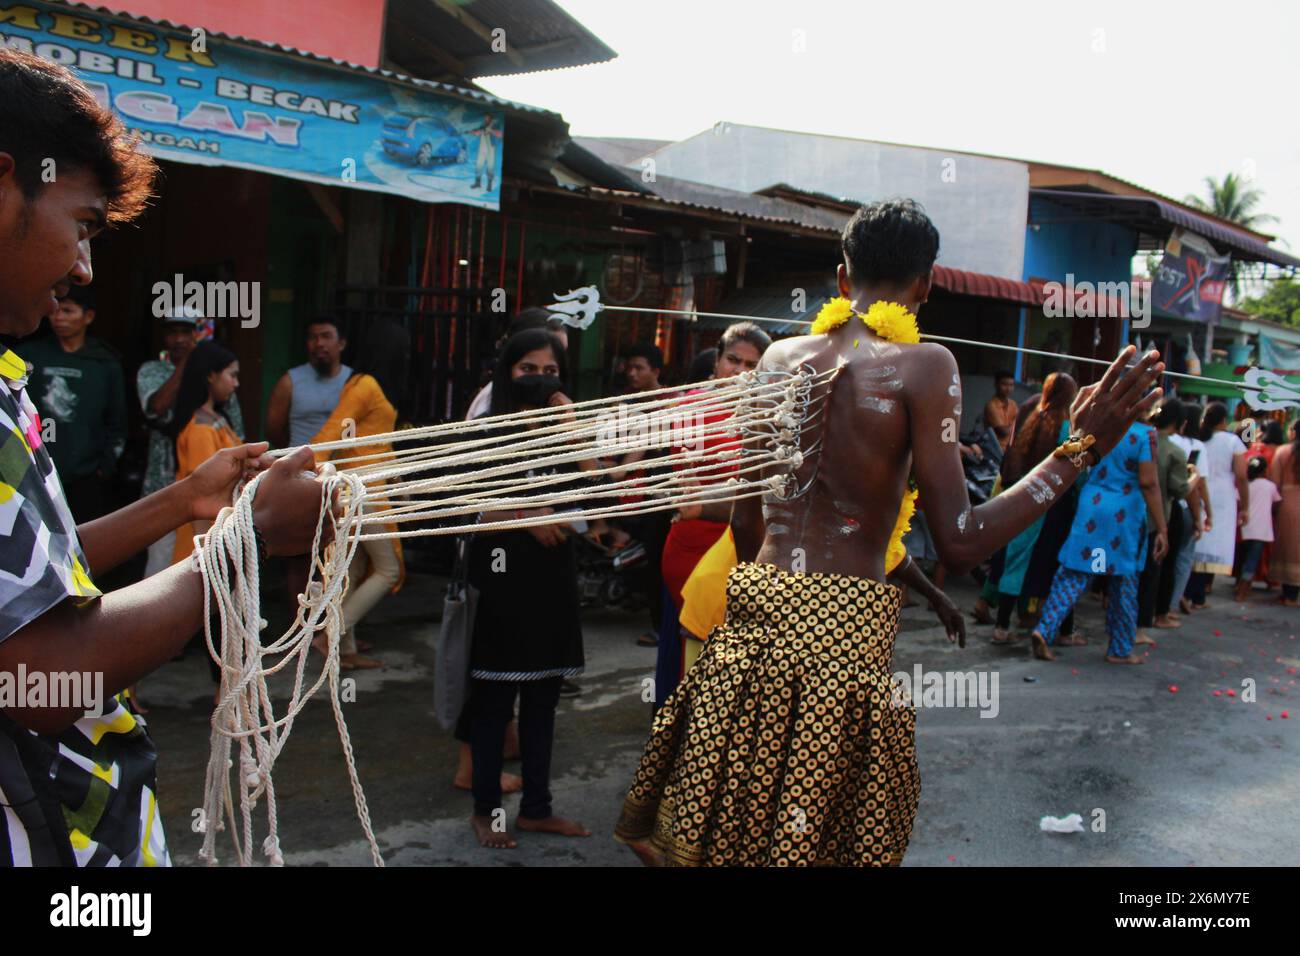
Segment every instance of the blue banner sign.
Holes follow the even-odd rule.
[[[180,162],[241,167],[323,184],[394,193],[427,202],[455,202],[496,210],[499,206],[505,117],[500,110],[292,56],[263,51],[211,38],[65,6],[0,1],[0,45],[30,52],[74,70],[102,103],[116,111],[152,156]]]
[[[1201,322],[1214,322],[1218,318],[1230,265],[1230,255],[1218,256],[1206,241],[1192,234],[1181,232],[1170,238],[1153,280],[1151,296],[1156,309],[1163,313]]]

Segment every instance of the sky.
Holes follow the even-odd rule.
[[[982,153],[1097,169],[1180,200],[1189,192],[1203,193],[1205,176],[1238,172],[1264,193],[1260,209],[1281,221],[1262,230],[1286,238],[1291,254],[1300,254],[1300,136],[1295,95],[1300,91],[1300,2],[1245,0],[1231,2],[964,2],[848,0],[558,0],[559,4],[620,55],[611,62],[517,77],[483,78],[480,85],[498,95],[560,112],[574,134],[682,140],[721,121]]]

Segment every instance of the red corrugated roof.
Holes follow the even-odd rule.
[[[1030,306],[1041,306],[1046,299],[1042,286],[992,275],[967,271],[935,264],[933,272],[933,285],[949,293],[987,298]]]

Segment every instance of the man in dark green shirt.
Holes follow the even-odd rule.
[[[1162,560],[1156,561],[1149,548],[1147,563],[1140,582],[1139,599],[1139,628],[1155,626],[1163,628],[1178,627],[1178,622],[1169,619],[1176,555],[1186,533],[1191,533],[1182,520],[1185,514],[1181,508],[1174,512],[1175,503],[1186,498],[1189,486],[1189,478],[1186,453],[1170,438],[1183,422],[1184,414],[1180,401],[1171,396],[1162,402],[1150,423],[1156,430],[1155,455],[1157,483],[1162,500],[1164,519],[1168,532],[1168,551]],[[1155,642],[1144,632],[1140,632],[1136,642],[1142,644]]]
[[[43,421],[44,438],[62,480],[73,515],[78,522],[93,520],[113,509],[107,493],[127,437],[124,372],[118,355],[102,341],[86,333],[96,314],[90,287],[73,285],[49,320],[55,336],[24,346],[24,357],[34,365],[29,389]]]

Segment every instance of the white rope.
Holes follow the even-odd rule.
[[[361,541],[517,529],[677,508],[685,504],[738,500],[764,494],[783,495],[805,459],[800,440],[821,413],[811,410],[813,390],[830,382],[839,369],[818,373],[805,369],[792,373],[749,373],[707,384],[689,397],[673,389],[533,410],[468,422],[456,422],[313,445],[316,452],[400,444],[408,445],[337,460],[319,470],[325,501],[337,501],[337,508],[323,508],[315,531],[308,583],[290,628],[268,645],[262,643],[257,545],[253,524],[253,503],[264,474],[249,482],[197,540],[192,562],[205,578],[205,641],[221,672],[219,699],[212,718],[211,749],[204,785],[201,858],[216,866],[216,832],[229,827],[237,863],[249,866],[254,858],[254,812],[264,799],[267,831],[260,848],[272,866],[283,866],[273,768],[304,705],[326,682],[359,817],[375,865],[383,866],[339,698],[339,642],[343,627],[341,603],[348,586],[348,569]],[[654,473],[612,480],[597,488],[574,488],[575,474],[545,474],[551,470],[581,464],[610,451],[608,414],[615,403],[634,405],[638,413],[690,412],[695,422],[691,436],[700,448],[677,450],[681,435],[653,428],[635,448],[673,448],[648,463]],[[292,664],[294,678],[289,700],[277,717],[268,680]],[[324,668],[309,687],[306,675],[313,639],[320,633],[327,641]],[[620,467],[596,465],[589,476],[606,479]],[[556,509],[550,514],[521,514],[539,508]],[[438,469],[454,469],[441,474],[406,477]],[[499,515],[485,522],[467,520],[485,514]]]
[[[290,735],[295,717],[326,680],[358,813],[375,865],[382,866],[340,701],[338,644],[342,626],[341,599],[347,587],[347,570],[358,546],[358,537],[349,531],[359,517],[365,490],[355,477],[328,469],[322,477],[326,502],[338,493],[341,515],[323,507],[315,532],[311,554],[316,555],[293,624],[274,642],[263,646],[260,635],[267,623],[260,615],[258,556],[252,520],[254,498],[263,475],[258,475],[214,521],[207,534],[196,538],[195,562],[205,579],[205,636],[210,654],[221,667],[220,699],[212,718],[211,748],[200,827],[205,839],[199,856],[216,866],[215,835],[223,826],[223,810],[232,827],[238,863],[248,866],[253,856],[254,827],[251,815],[261,797],[266,797],[268,833],[260,846],[273,867],[283,865],[278,828],[278,811],[272,777],[273,766]],[[284,716],[276,717],[267,679],[294,662],[294,686]],[[305,689],[305,674],[313,638],[323,630],[327,641],[325,665],[314,684]],[[236,765],[231,751],[237,744],[239,765],[236,780],[240,819],[235,819],[229,775]],[[333,532],[333,540],[321,551],[327,527]],[[214,636],[213,603],[220,631]]]

